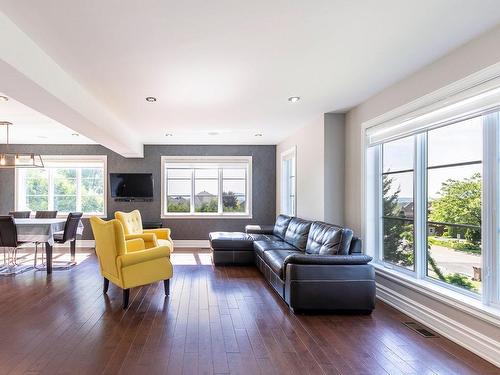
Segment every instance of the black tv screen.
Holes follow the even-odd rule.
[[[152,173],[110,173],[110,180],[111,196],[114,198],[153,198],[153,190],[154,182]]]

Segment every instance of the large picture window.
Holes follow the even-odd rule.
[[[211,217],[216,216],[239,217],[251,217],[251,157],[209,157],[205,158],[195,157],[162,157],[163,176],[162,181],[162,216],[192,217]]]
[[[50,157],[43,157],[45,168],[39,169],[20,168],[16,170],[16,210],[29,210],[33,211],[44,210],[57,210],[59,214],[64,215],[68,213],[77,211],[82,212],[86,215],[98,215],[102,216],[106,214],[105,184],[106,162],[106,157],[97,156],[92,158],[85,156],[80,157],[72,156],[64,156]]]

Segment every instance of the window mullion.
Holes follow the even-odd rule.
[[[419,134],[415,137],[416,143],[415,147],[414,170],[414,223],[415,269],[417,278],[422,279],[426,277],[427,261],[427,173],[427,133]]]
[[[223,170],[224,169],[220,168],[218,170],[218,214],[222,214],[223,212],[222,196],[223,182]]]
[[[48,179],[48,185],[49,189],[48,194],[48,209],[50,210],[54,210],[54,184],[53,171],[52,167],[47,169]]]
[[[190,213],[193,214],[195,213],[195,209],[194,208],[195,204],[194,199],[195,201],[195,170],[193,167],[191,170],[191,190],[190,209]]]

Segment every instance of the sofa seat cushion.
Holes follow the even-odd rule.
[[[312,222],[293,217],[288,225],[287,230],[285,234],[284,241],[288,242],[301,251],[305,251],[309,232]]]
[[[297,251],[297,249],[293,246],[283,241],[255,241],[254,244],[254,249],[257,255],[259,255],[262,259],[263,257],[263,252],[270,250],[284,250]]]
[[[281,280],[285,280],[285,271],[284,262],[287,257],[293,254],[302,254],[302,252],[295,250],[268,250],[263,252],[263,259],[266,264],[279,276]]]
[[[238,232],[212,232],[209,234],[209,238],[212,249],[221,251],[244,250],[253,250],[253,241],[246,233]]]
[[[279,215],[276,220],[273,231],[273,234],[283,240],[285,237],[286,232],[289,224],[292,219],[292,217],[285,215]]]
[[[351,230],[349,229],[321,222],[314,222],[311,226],[306,247],[306,253],[320,255],[345,255],[349,254],[349,250],[353,234]]]
[[[256,234],[252,233],[250,234],[246,234],[249,236],[247,237],[251,239],[254,241],[282,241],[280,238],[274,235],[270,234]]]

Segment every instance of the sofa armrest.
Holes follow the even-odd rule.
[[[323,255],[301,254],[291,254],[285,258],[284,263],[284,267],[288,264],[316,265],[364,265],[369,263],[372,259],[372,257],[365,255]]]
[[[247,225],[245,228],[245,232],[248,234],[273,234],[274,229],[274,225]]]

